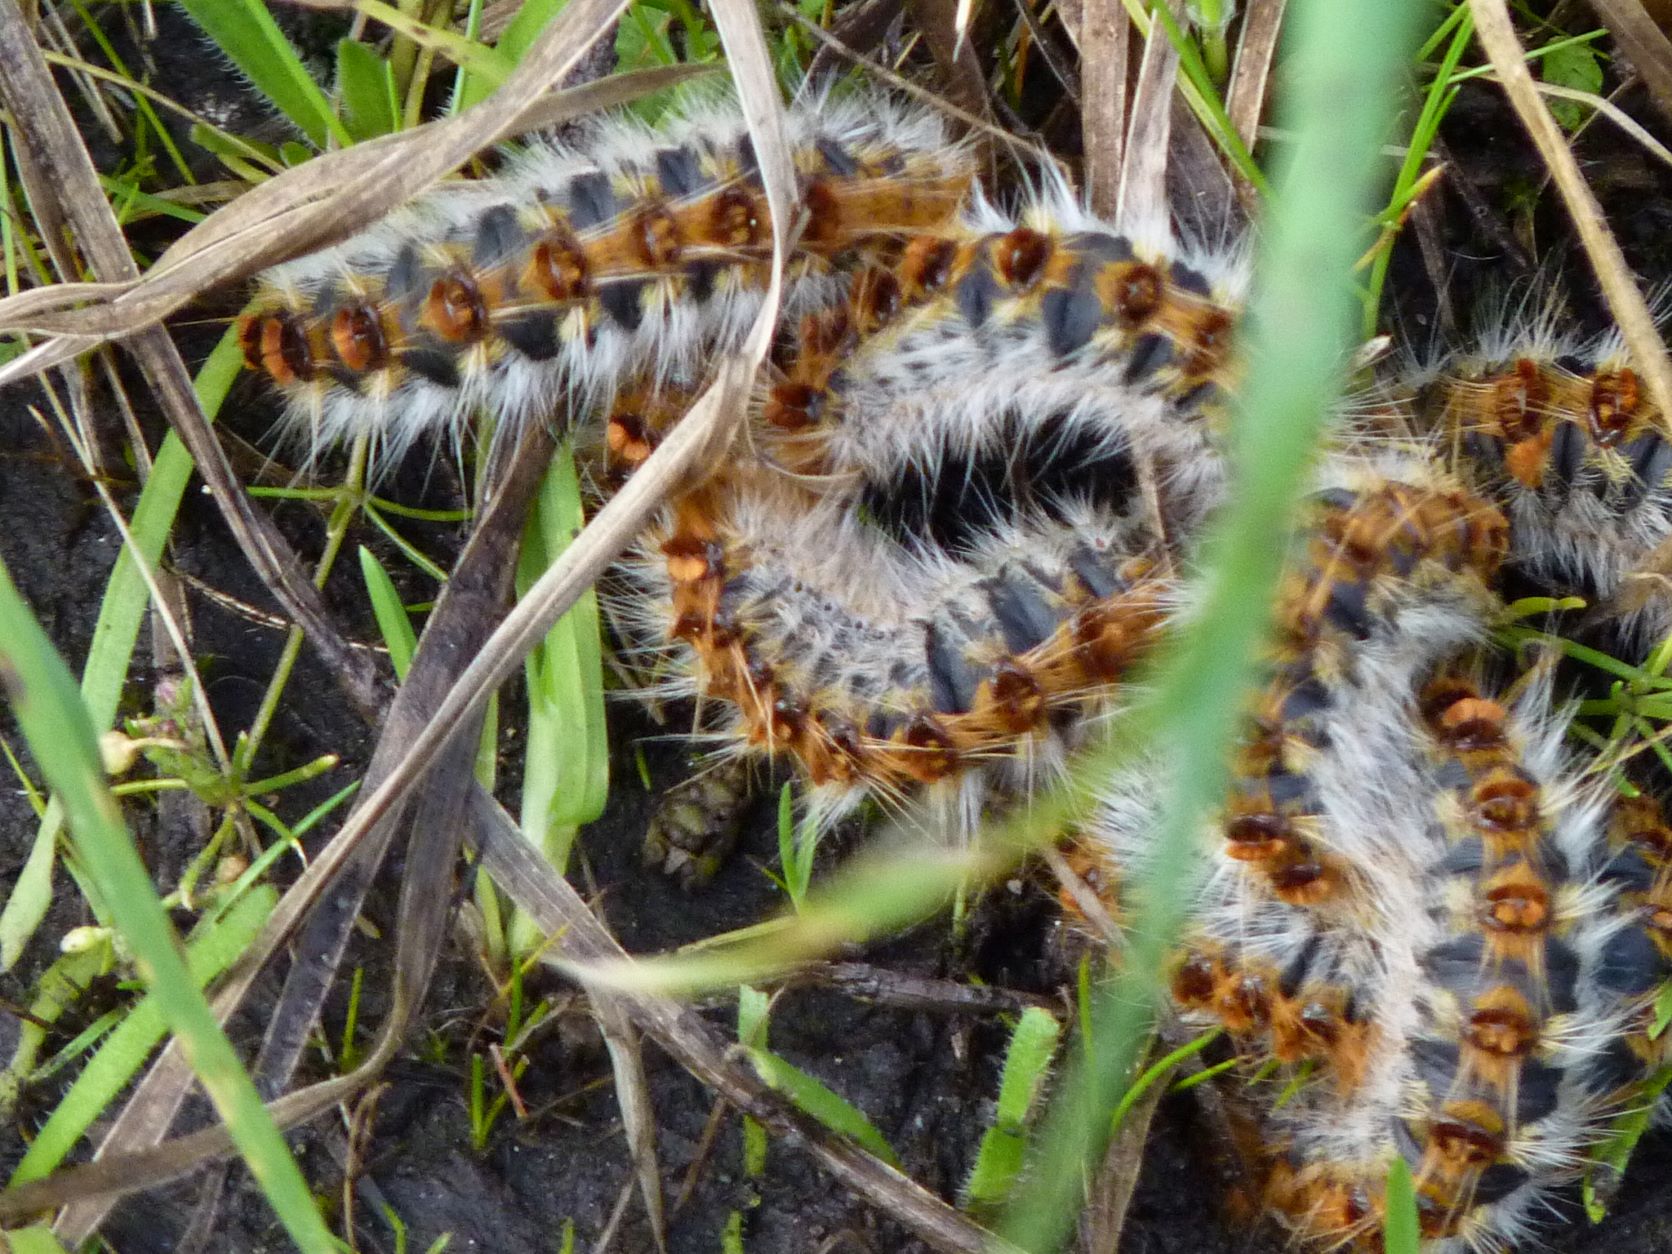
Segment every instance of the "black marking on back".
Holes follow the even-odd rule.
[[[737,159],[740,171],[747,176],[757,175],[759,171],[759,162],[752,139],[748,133],[744,133],[739,137],[736,147]]]
[[[704,171],[698,154],[688,147],[672,147],[658,150],[654,158],[657,180],[664,194],[670,197],[687,197],[713,185],[713,178]]]
[[[429,285],[424,276],[426,270],[416,244],[409,242],[400,248],[390,265],[385,278],[385,291],[388,299],[397,301],[423,291],[427,292]]]
[[[1587,437],[1577,423],[1563,421],[1557,423],[1551,445],[1551,462],[1559,491],[1575,486],[1582,471]]]
[[[843,177],[856,177],[862,172],[858,161],[836,141],[828,136],[820,136],[815,142],[815,148],[823,161],[827,172]]]
[[[987,254],[983,251],[974,258],[968,271],[957,282],[954,294],[955,303],[960,313],[972,328],[979,328],[988,320],[995,298],[1001,293],[1001,287],[992,271]]]
[[[1516,1080],[1515,1104],[1512,1116],[1518,1126],[1524,1127],[1548,1117],[1555,1112],[1563,1073],[1561,1069],[1537,1058],[1528,1058],[1522,1061]]]
[[[626,331],[637,330],[643,318],[642,294],[652,280],[626,280],[603,283],[598,288],[597,294],[601,306],[611,319]]]
[[[687,262],[684,269],[688,295],[699,305],[707,302],[713,292],[716,278],[722,270],[726,268],[726,263],[720,260],[710,259]]]
[[[1058,358],[1065,357],[1084,347],[1102,324],[1104,311],[1094,284],[1095,271],[1084,263],[1076,266],[1068,285],[1046,291],[1041,302],[1041,318],[1050,351]]]
[[[1003,636],[1007,650],[1013,654],[1025,653],[1049,638],[1055,631],[1060,620],[1047,598],[1049,593],[1019,563],[1009,563],[996,576],[981,581],[978,585],[986,597]]]
[[[570,224],[574,230],[583,231],[608,223],[619,214],[619,204],[610,177],[602,171],[589,171],[573,176],[569,181],[565,192]]]
[[[973,707],[981,678],[971,665],[964,648],[967,639],[954,623],[946,620],[945,616],[938,616],[924,626],[924,644],[929,684],[931,706],[935,712],[945,714],[963,714]]]
[[[1105,265],[1122,263],[1134,260],[1136,255],[1129,240],[1122,236],[1101,232],[1089,232],[1070,235],[1064,245],[1066,251],[1082,256],[1096,269]]]
[[[522,251],[528,245],[527,237],[519,223],[514,209],[508,203],[491,207],[478,218],[471,253],[473,266],[484,269],[492,267]]]
[[[1092,596],[1098,599],[1107,599],[1123,588],[1124,582],[1107,564],[1105,555],[1090,545],[1078,544],[1069,552],[1067,560],[1069,569]]]
[[[1672,446],[1656,434],[1646,434],[1627,444],[1621,451],[1630,464],[1633,477],[1622,489],[1619,500],[1623,509],[1632,509],[1641,505],[1651,493],[1661,487],[1672,468]]]
[[[1642,927],[1632,926],[1619,931],[1606,942],[1594,976],[1601,987],[1622,996],[1636,997],[1654,990],[1668,975],[1668,963],[1653,940]]]
[[[1373,631],[1374,619],[1368,605],[1369,585],[1361,580],[1338,580],[1332,585],[1325,613],[1326,620],[1333,626],[1359,640],[1367,639]]]
[[[559,329],[560,312],[555,310],[527,312],[513,317],[495,320],[495,329],[515,351],[532,360],[545,361],[556,357],[561,348]]]
[[[1158,333],[1144,333],[1135,340],[1129,351],[1129,357],[1122,376],[1124,383],[1130,385],[1136,384],[1172,363],[1176,355],[1172,340],[1166,335]]]
[[[356,394],[362,394],[368,375],[355,371],[336,363],[326,363],[325,372],[337,384]]]
[[[398,356],[402,364],[431,383],[443,388],[451,389],[459,387],[460,377],[456,359],[446,352],[431,348],[413,347],[401,351]]]
[[[1175,262],[1169,267],[1168,282],[1182,291],[1204,298],[1211,298],[1211,287],[1206,278],[1199,272],[1181,263]]]

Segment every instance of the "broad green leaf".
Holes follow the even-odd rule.
[[[369,46],[356,40],[344,38],[337,46],[337,85],[342,104],[343,121],[354,140],[361,141],[395,131],[399,125],[399,112],[394,77],[390,65]]]

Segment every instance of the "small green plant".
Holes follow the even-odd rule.
[[[965,1206],[980,1213],[1006,1203],[1018,1179],[1024,1159],[1027,1128],[1045,1084],[1063,1027],[1054,1015],[1037,1007],[1030,1007],[1018,1018],[1007,1046],[993,1119],[982,1137],[975,1164],[964,1187]]]
[[[818,830],[816,821],[809,815],[798,823],[795,818],[794,791],[793,784],[787,780],[780,790],[777,817],[777,829],[781,874],[767,873],[790,898],[794,910],[802,910],[809,888],[818,845]]]
[[[880,1132],[865,1114],[822,1082],[767,1049],[767,1029],[771,1000],[764,994],[745,985],[739,988],[739,1041],[757,1075],[769,1086],[785,1094],[795,1106],[831,1130],[849,1138],[890,1165],[898,1166],[899,1160]]]

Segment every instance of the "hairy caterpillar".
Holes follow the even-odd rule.
[[[1266,683],[1246,713],[1231,795],[1204,851],[1192,927],[1170,975],[1179,1008],[1228,1029],[1246,1062],[1307,1069],[1311,1080],[1264,1102],[1266,1204],[1301,1236],[1322,1245],[1375,1244],[1387,1164],[1403,1157],[1416,1177],[1425,1235],[1442,1248],[1505,1249],[1553,1190],[1570,1180],[1663,1048],[1647,1031],[1646,1004],[1672,968],[1672,838],[1652,806],[1622,806],[1576,780],[1543,688],[1512,702],[1474,678],[1507,560],[1564,589],[1612,599],[1667,533],[1669,454],[1628,364],[1606,346],[1576,358],[1532,341],[1381,379],[1322,461],[1283,588]],[[772,367],[750,409],[747,441],[709,481],[670,504],[615,587],[633,640],[667,662],[663,692],[702,698],[705,738],[725,756],[776,755],[797,763],[825,819],[874,797],[956,836],[1039,787],[1091,725],[1118,707],[1133,669],[1187,606],[1182,589],[1203,521],[1220,503],[1244,266],[1238,254],[1125,235],[1089,216],[1053,183],[1014,216],[980,198],[967,159],[924,117],[868,97],[858,104],[806,103],[794,114],[798,167],[811,213]],[[700,382],[703,351],[730,343],[753,313],[765,255],[756,190],[736,120],[714,109],[685,116],[654,135],[611,123],[575,148],[543,151],[486,184],[448,188],[368,235],[274,273],[242,330],[246,359],[286,395],[293,428],[314,444],[369,433],[392,453],[424,433],[452,434],[476,406],[527,421],[563,404],[597,413],[604,487],[643,462]],[[1111,893],[1148,855],[1158,772],[1182,767],[1154,762],[1106,781],[1079,855]]]
[[[547,417],[557,396],[579,393],[582,405],[609,397],[621,376],[636,369],[671,373],[697,364],[703,351],[734,342],[755,316],[770,250],[764,203],[747,134],[732,108],[693,108],[653,132],[622,118],[600,125],[578,145],[536,145],[494,179],[445,186],[366,234],[268,272],[239,332],[247,363],[267,376],[288,401],[291,423],[312,448],[371,433],[393,457],[423,433],[454,429],[480,405],[511,421]],[[884,97],[860,96],[841,102],[813,101],[791,114],[791,137],[810,217],[790,276],[789,309],[819,289],[830,259],[866,241],[934,227],[948,220],[965,197],[973,173],[968,159],[927,112],[903,110]]]
[[[1628,621],[1634,638],[1659,637],[1672,625],[1665,596],[1629,587],[1631,575],[1661,561],[1656,549],[1672,534],[1672,449],[1665,436],[1665,421],[1642,389],[1615,336],[1581,345],[1550,344],[1545,337],[1448,362],[1441,375],[1411,379],[1411,402],[1421,423],[1453,445],[1453,463],[1471,484],[1501,502],[1516,532],[1516,560],[1536,579],[1575,592]]]

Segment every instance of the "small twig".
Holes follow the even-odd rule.
[[[828,987],[876,1004],[907,1010],[946,1014],[970,1014],[987,1015],[1016,1014],[1030,1007],[1057,1009],[1052,999],[1007,989],[969,985],[956,981],[917,976],[861,963],[831,963],[815,965],[797,971],[779,983],[781,987]]]

